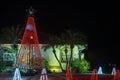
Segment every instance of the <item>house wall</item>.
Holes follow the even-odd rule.
[[[42,54],[43,57],[49,61],[49,64],[51,68],[50,70],[54,72],[54,71],[57,72],[62,72],[58,62],[55,57],[53,51],[52,53],[52,48],[48,48],[50,49],[45,50],[47,51],[41,50]],[[60,54],[64,53],[64,48],[65,50],[64,46],[60,45],[62,46],[60,46],[56,48],[55,47],[56,53],[56,54],[58,58],[62,64],[63,69],[65,70],[66,66],[66,63],[61,60],[61,56],[63,56]],[[78,54],[80,50],[84,50],[86,47],[81,45],[75,45],[73,49],[73,60],[80,57],[79,56]],[[69,45],[67,45],[68,47],[67,46],[68,52],[67,54],[70,54],[70,49]],[[79,48],[77,47],[79,46]]]

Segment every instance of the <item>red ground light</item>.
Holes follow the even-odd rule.
[[[68,68],[66,74],[66,78],[69,80],[73,80],[72,75],[71,68]]]
[[[116,71],[116,75],[115,73],[114,78],[113,80],[119,80],[120,78],[120,70],[118,68]]]
[[[91,75],[90,80],[98,80],[98,78],[97,69],[93,69],[93,71]]]

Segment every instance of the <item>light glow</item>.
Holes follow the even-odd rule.
[[[98,74],[103,74],[101,65],[98,70]]]
[[[38,67],[38,64],[41,65],[39,67],[43,65],[41,61],[40,63],[39,60],[37,65],[36,63],[36,66],[34,63],[34,67],[33,66],[33,62],[32,64],[33,59],[36,59],[41,58],[41,52],[39,48],[41,48],[39,46],[39,42],[38,38],[35,24],[34,19],[34,17],[30,17],[30,15],[28,18],[26,27],[24,33],[21,44],[21,47],[20,47],[17,59],[17,63],[19,66],[17,67],[22,68],[23,67],[27,69],[28,69],[32,67],[33,68],[39,68]],[[19,56],[22,56],[22,58],[19,58]]]
[[[13,80],[22,80],[21,75],[19,69],[20,68],[16,68],[14,75]]]
[[[40,80],[48,80],[47,73],[47,72],[45,68],[43,68],[41,73]]]
[[[115,75],[116,75],[116,68],[114,67],[113,66],[112,73],[110,74]]]

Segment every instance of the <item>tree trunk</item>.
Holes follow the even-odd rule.
[[[65,49],[65,53],[66,59],[66,70],[67,70],[69,62],[68,63],[68,59],[67,55],[68,51],[66,47]]]
[[[52,46],[54,55],[58,62],[62,71],[62,72],[66,72],[65,71],[62,67],[61,63],[56,54],[56,50],[55,50],[54,46]]]
[[[70,45],[71,52],[70,56],[69,65],[70,68],[72,60],[73,55],[73,51],[74,45]]]

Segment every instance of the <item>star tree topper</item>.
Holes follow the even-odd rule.
[[[28,16],[34,16],[34,13],[37,11],[31,7],[30,8],[26,10],[28,14]]]

